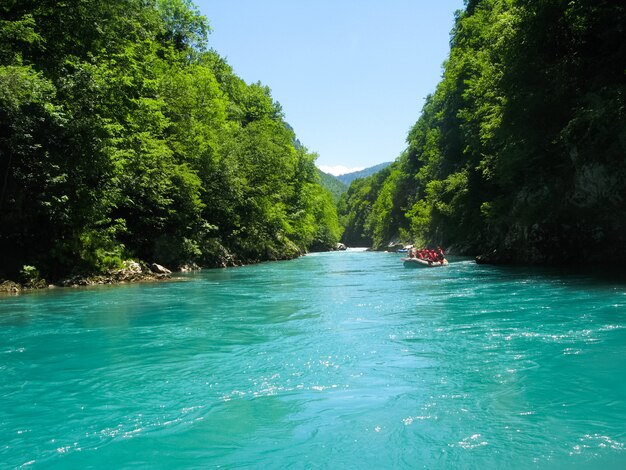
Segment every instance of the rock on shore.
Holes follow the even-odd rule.
[[[15,282],[11,281],[4,281],[0,282],[0,293],[4,293],[15,294],[19,293],[22,289],[21,285]]]

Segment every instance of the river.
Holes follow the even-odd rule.
[[[477,468],[626,468],[626,283],[605,276],[557,270],[485,266],[454,258],[446,268],[404,269],[397,254],[350,251],[307,255],[297,260],[199,272],[170,282],[109,287],[47,290],[0,300],[0,468],[331,468],[342,469]]]

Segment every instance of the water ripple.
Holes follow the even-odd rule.
[[[0,397],[4,401],[0,418],[0,459],[7,467],[76,468],[91,467],[194,468],[203,467],[274,468],[480,468],[500,466],[511,468],[621,468],[626,466],[626,380],[626,287],[617,281],[588,274],[550,270],[479,266],[468,260],[454,260],[446,269],[404,270],[396,254],[350,252],[310,255],[295,261],[196,273],[171,283],[50,292],[0,299]]]

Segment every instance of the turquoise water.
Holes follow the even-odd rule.
[[[480,266],[466,260],[453,260],[448,267],[417,270],[404,269],[397,254],[345,252],[310,255],[294,261],[209,271],[183,277],[180,281],[89,289],[65,289],[0,298],[0,468],[374,468],[626,468],[626,283],[596,276],[535,269]]]

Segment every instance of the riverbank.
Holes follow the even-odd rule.
[[[170,269],[155,263],[150,264],[142,261],[126,260],[122,268],[109,270],[103,274],[87,273],[71,276],[57,281],[49,282],[39,276],[38,270],[31,266],[24,266],[21,273],[22,277],[21,281],[0,279],[0,294],[17,294],[21,292],[49,288],[91,286],[137,282],[150,282],[170,279],[172,274]],[[234,254],[221,245],[215,246],[214,256],[208,259],[201,265],[191,262],[179,266],[175,271],[186,272],[204,269],[215,269],[251,265],[269,261],[284,261],[296,259],[309,253],[300,249],[294,244],[289,244],[287,249],[281,251],[268,249],[263,257],[255,258]],[[344,251],[348,248],[343,243],[337,243],[330,247],[316,246],[310,252]]]
[[[51,288],[82,287],[104,285],[112,285],[125,283],[152,282],[167,280],[172,278],[172,270],[156,263],[149,264],[143,261],[126,260],[121,268],[108,270],[104,273],[86,273],[74,275],[62,279],[49,282],[39,274],[35,268],[30,266],[24,266],[19,280],[13,279],[0,279],[0,295],[15,295],[25,292]],[[201,266],[195,263],[188,263],[178,267],[175,271],[186,272],[195,271],[203,269],[214,269],[250,265],[268,261],[283,261],[297,258],[306,254],[298,250],[285,253],[272,252],[267,254],[267,259],[257,259],[238,257],[224,249],[221,253],[207,264]],[[333,251],[344,249],[337,247]]]
[[[149,282],[167,280],[171,278],[172,271],[158,264],[154,263],[150,264],[129,260],[124,262],[123,268],[109,270],[101,274],[94,274],[76,275],[57,281],[50,283],[37,275],[33,275],[21,282],[10,280],[0,280],[0,294],[11,294],[15,295],[24,292],[49,288],[72,287],[90,286],[140,282]],[[194,269],[200,269],[195,266],[184,267],[189,270]]]

